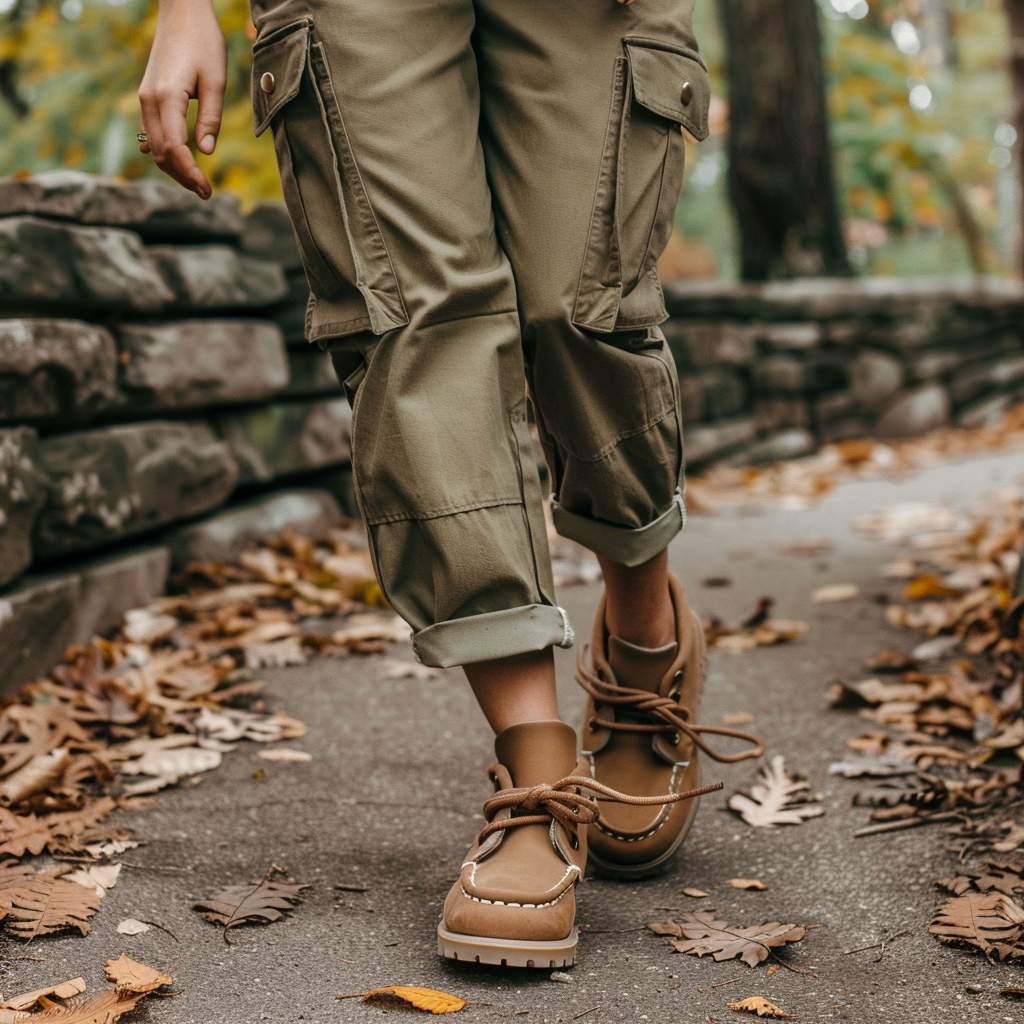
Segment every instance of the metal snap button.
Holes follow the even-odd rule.
[[[264,72],[260,79],[260,87],[265,93],[269,94],[273,92],[276,86],[276,81],[274,75],[270,72]]]
[[[693,89],[691,83],[688,81],[682,85],[680,96],[681,103],[685,106],[689,105],[693,97]]]

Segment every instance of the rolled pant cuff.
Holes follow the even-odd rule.
[[[420,661],[429,666],[444,668],[542,650],[552,646],[571,647],[575,636],[564,610],[555,606],[535,604],[465,617],[437,623],[413,634],[413,647]]]
[[[662,552],[685,525],[686,515],[682,493],[677,491],[672,506],[651,523],[641,528],[633,529],[621,527],[568,512],[556,502],[552,502],[553,522],[560,535],[583,545],[599,556],[630,567],[643,564]]]

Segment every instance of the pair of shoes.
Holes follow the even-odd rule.
[[[671,581],[678,640],[657,652],[638,648],[606,635],[603,600],[595,624],[592,668],[588,669],[581,654],[576,677],[589,696],[583,732],[584,755],[577,761],[575,732],[569,725],[556,721],[525,723],[503,731],[495,740],[497,763],[488,770],[496,793],[484,804],[485,825],[463,863],[460,877],[448,894],[438,932],[439,954],[450,959],[508,966],[556,968],[573,965],[576,951],[575,886],[582,880],[588,859],[601,874],[634,879],[662,870],[685,836],[695,815],[699,796],[722,787],[698,785],[697,749],[722,762],[759,756],[764,750],[755,738],[741,732],[694,725],[703,679],[703,634],[679,583]],[[704,732],[748,740],[755,748],[736,755],[719,755],[702,740]]]

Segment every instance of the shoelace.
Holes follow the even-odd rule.
[[[579,651],[577,662],[577,680],[581,686],[597,703],[625,709],[661,720],[650,722],[631,722],[610,720],[594,716],[591,720],[592,725],[615,731],[676,734],[682,733],[690,737],[695,745],[713,759],[722,763],[734,763],[764,755],[764,745],[758,738],[748,733],[728,728],[698,725],[689,721],[689,711],[672,698],[607,682],[586,667],[585,658],[587,647]],[[716,751],[701,738],[704,733],[736,739],[753,744],[754,749],[734,754],[723,754]]]
[[[539,824],[547,825],[553,819],[557,820],[575,836],[577,825],[593,823],[599,819],[600,811],[597,799],[575,791],[579,789],[587,789],[613,802],[638,806],[663,805],[697,797],[724,788],[721,782],[674,794],[662,794],[651,796],[637,796],[621,793],[591,778],[580,776],[568,776],[555,783],[501,790],[485,802],[483,812],[488,823],[477,836],[480,843],[493,833],[510,828]],[[506,809],[533,811],[538,813],[505,817],[494,821],[495,815]]]

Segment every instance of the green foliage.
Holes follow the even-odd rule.
[[[143,76],[156,25],[156,3],[132,0],[118,5],[97,0],[19,0],[0,20],[0,174],[68,167],[125,178],[162,177],[150,158],[139,155],[135,134],[139,129],[137,90]],[[244,0],[216,0],[215,6],[229,46],[229,75],[222,132],[215,154],[196,156],[216,188],[228,188],[240,194],[247,205],[281,193],[270,139],[253,137],[250,98],[251,47],[248,5]]]

